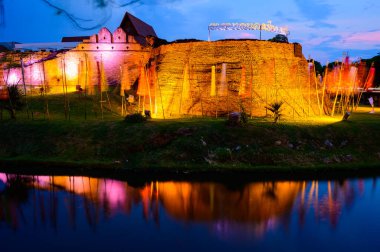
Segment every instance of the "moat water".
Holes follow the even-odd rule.
[[[0,173],[0,223],[1,251],[360,251],[380,251],[380,191],[379,178],[347,179],[336,181],[285,181],[236,183],[169,181],[157,181],[138,183],[101,178],[62,176],[26,176]]]

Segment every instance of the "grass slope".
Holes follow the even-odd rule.
[[[18,120],[3,119],[0,123],[0,158],[3,164],[18,164],[26,167],[30,165],[56,167],[107,168],[133,171],[182,172],[180,173],[217,171],[228,172],[298,172],[340,170],[354,170],[367,168],[376,169],[380,161],[380,134],[377,133],[380,128],[380,113],[368,114],[369,108],[351,114],[349,121],[342,121],[337,118],[326,118],[319,120],[282,121],[278,124],[273,124],[269,118],[254,118],[244,127],[228,127],[224,119],[197,118],[174,120],[152,120],[145,123],[133,124],[124,122],[122,117],[117,115],[118,105],[105,109],[103,121],[95,100],[88,98],[85,104],[83,96],[70,96],[70,120],[65,120],[62,97],[48,97],[50,121],[43,112],[45,100],[37,98],[29,100],[30,109],[34,114],[33,120],[27,118],[25,110],[17,113]]]

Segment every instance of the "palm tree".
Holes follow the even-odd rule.
[[[274,119],[274,123],[278,123],[277,122],[280,118],[282,116],[281,111],[281,107],[283,104],[283,102],[274,102],[270,104],[269,105],[269,106],[264,107],[269,110],[273,113]]]

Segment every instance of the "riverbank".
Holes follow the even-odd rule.
[[[368,108],[363,108],[352,114],[347,121],[342,121],[341,117],[316,119],[307,119],[295,121],[286,119],[277,124],[273,124],[270,118],[254,118],[244,127],[231,127],[226,124],[225,119],[210,119],[152,120],[145,123],[126,123],[122,119],[101,121],[87,120],[5,120],[0,123],[0,162],[3,169],[27,172],[90,173],[141,174],[158,176],[162,175],[213,174],[254,174],[254,176],[278,175],[285,176],[294,176],[298,174],[309,174],[319,176],[328,173],[376,173],[380,164],[380,134],[376,134],[380,127],[380,111],[374,114],[368,114]]]

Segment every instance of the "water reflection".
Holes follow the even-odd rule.
[[[95,231],[99,224],[120,215],[129,218],[131,211],[140,211],[142,219],[160,226],[161,215],[167,216],[172,220],[182,223],[196,223],[207,225],[216,236],[225,239],[237,236],[243,236],[260,238],[270,231],[289,226],[292,216],[295,215],[298,226],[302,227],[309,220],[307,216],[312,214],[315,221],[328,222],[332,228],[336,228],[343,210],[352,208],[356,199],[362,197],[366,188],[363,180],[331,181],[322,182],[314,181],[286,182],[256,182],[232,187],[218,183],[194,182],[150,182],[141,187],[135,187],[126,182],[100,178],[61,176],[25,176],[0,173],[0,228],[6,227],[15,230],[19,230],[26,226],[46,226],[56,230],[67,223],[74,230],[85,221],[86,225]],[[372,192],[377,187],[375,178],[372,184]]]

